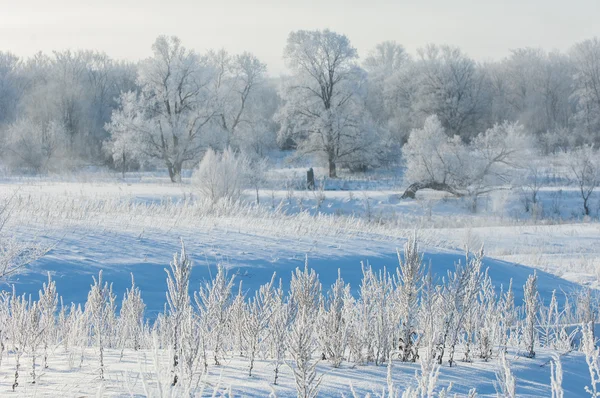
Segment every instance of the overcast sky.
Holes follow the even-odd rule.
[[[402,44],[411,52],[428,43],[457,45],[477,60],[498,59],[508,55],[509,49],[528,46],[564,50],[578,41],[600,35],[600,0],[361,0],[294,1],[284,0],[215,0],[210,2],[202,0],[0,0],[0,51],[10,51],[21,56],[28,56],[40,50],[46,52],[57,49],[99,49],[113,57],[136,60],[149,56],[151,44],[159,34],[178,35],[186,47],[201,51],[211,48],[225,48],[232,52],[251,51],[266,63],[272,75],[286,71],[281,56],[288,33],[293,30],[327,28],[347,35],[363,57],[377,43],[386,40],[394,40]]]

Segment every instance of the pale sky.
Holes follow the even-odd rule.
[[[115,58],[138,60],[151,55],[150,46],[159,34],[178,35],[186,47],[202,51],[211,48],[225,48],[231,52],[251,51],[268,65],[270,74],[277,75],[285,71],[282,55],[288,33],[293,30],[327,28],[347,35],[362,57],[378,43],[385,40],[394,40],[404,45],[411,53],[428,43],[459,45],[467,54],[478,60],[499,59],[509,54],[509,49],[527,46],[566,50],[574,43],[600,34],[600,0],[372,0],[327,0],[319,1],[261,0],[226,0],[220,1],[188,0],[0,0],[0,51],[10,51],[20,56],[30,56],[36,52],[69,49],[98,49]]]

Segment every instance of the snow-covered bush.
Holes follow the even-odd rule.
[[[192,183],[196,191],[202,197],[214,203],[222,199],[234,202],[239,200],[246,182],[249,163],[243,155],[236,154],[229,148],[220,153],[216,153],[213,149],[208,149],[192,177]]]

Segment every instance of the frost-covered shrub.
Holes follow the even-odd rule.
[[[202,197],[215,203],[222,199],[233,201],[239,200],[247,177],[246,173],[249,163],[244,156],[235,154],[229,147],[220,154],[211,149],[206,152],[202,160],[192,176],[192,183],[196,191]]]

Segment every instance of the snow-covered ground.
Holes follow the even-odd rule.
[[[82,365],[80,355],[71,358],[59,349],[50,356],[49,369],[41,370],[37,384],[22,383],[17,390],[19,396],[34,397],[54,397],[111,396],[124,397],[159,396],[157,381],[169,385],[168,356],[163,352],[156,353],[149,350],[134,352],[128,349],[121,358],[121,350],[107,349],[105,353],[107,373],[106,380],[101,383],[98,377],[97,350],[89,348],[83,352],[84,358]],[[209,367],[208,372],[201,377],[204,390],[199,397],[295,397],[296,393],[290,368],[286,366],[282,367],[278,385],[272,385],[273,365],[269,360],[258,360],[252,377],[247,376],[248,363],[242,358],[234,358],[219,366]],[[344,364],[337,370],[324,362],[318,366],[318,372],[323,378],[319,397],[353,397],[352,389],[357,397],[387,397],[387,378],[389,369],[385,366]],[[451,385],[451,391],[460,397],[467,396],[470,389],[476,388],[479,397],[496,397],[495,382],[499,364],[495,360],[488,362],[479,361],[471,363],[460,362],[454,367],[443,366],[440,371],[436,392]],[[550,364],[552,353],[541,350],[533,361],[510,353],[507,357],[517,381],[517,397],[550,397]],[[574,352],[561,357],[564,375],[563,385],[565,397],[581,397],[586,396],[583,386],[590,384],[584,354]],[[400,391],[417,385],[417,373],[421,371],[419,364],[395,362],[391,370],[394,387]],[[0,396],[11,396],[12,373],[5,370],[0,373]],[[1,365],[6,369],[14,366],[14,360],[9,356]],[[171,396],[178,397],[184,394],[176,389]]]
[[[425,191],[416,200],[400,201],[401,188],[397,178],[325,181],[325,189],[312,192],[299,189],[305,169],[288,169],[272,172],[269,188],[260,190],[258,206],[252,189],[243,193],[247,205],[210,206],[199,202],[190,183],[172,184],[157,176],[133,175],[122,181],[110,174],[80,178],[5,178],[1,184],[0,196],[10,198],[11,217],[3,230],[18,239],[52,247],[48,254],[10,281],[19,293],[36,294],[50,272],[65,303],[85,303],[92,279],[101,269],[120,299],[134,276],[146,304],[148,317],[152,319],[165,308],[166,268],[183,240],[194,261],[190,290],[197,290],[201,282],[213,277],[217,264],[223,264],[245,291],[252,292],[276,274],[287,287],[292,271],[306,262],[317,271],[324,288],[333,283],[339,271],[355,292],[362,278],[362,263],[377,269],[394,269],[398,263],[396,249],[401,249],[408,238],[417,233],[425,260],[439,279],[464,258],[464,247],[477,249],[484,243],[486,252],[484,264],[498,289],[513,280],[516,302],[521,304],[526,278],[537,269],[541,301],[548,303],[553,291],[575,292],[582,284],[597,288],[600,272],[600,223],[594,218],[583,219],[576,191],[569,187],[551,187],[539,193],[543,211],[538,218],[524,212],[522,195],[502,191],[480,201],[477,213],[472,213],[468,202]],[[107,383],[98,381],[93,348],[88,348],[82,367],[70,365],[66,354],[57,349],[49,366],[35,385],[23,385],[19,392],[32,396],[90,396],[102,389],[105,395],[139,396],[145,394],[142,378],[153,384],[152,352],[127,352],[121,361],[119,350],[107,350]],[[285,368],[280,386],[270,386],[271,363],[261,359],[252,378],[245,376],[246,363],[240,357],[212,369],[204,377],[209,397],[215,386],[236,396],[295,396],[290,370]],[[351,384],[359,396],[382,393],[389,369],[372,365],[353,368],[348,363],[335,370],[322,363],[318,369],[325,374],[321,396],[352,396]],[[454,383],[453,391],[464,396],[472,386],[483,396],[492,396],[498,363],[494,360],[489,362],[459,363],[455,368],[442,367],[439,387]],[[509,355],[517,380],[518,396],[550,396],[549,351],[540,351],[535,360]],[[585,396],[583,387],[589,383],[584,355],[574,351],[563,357],[565,397]],[[394,385],[405,387],[414,384],[418,365],[394,363],[392,374]],[[0,366],[0,395],[10,391],[11,355]]]

